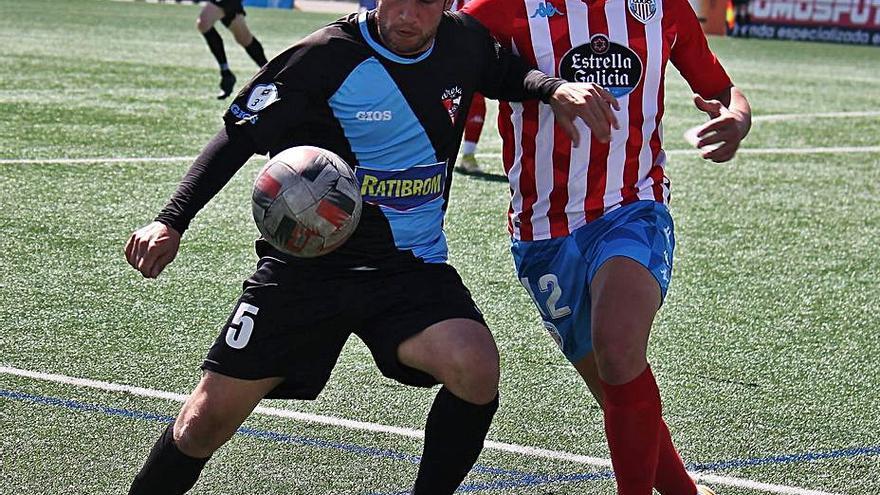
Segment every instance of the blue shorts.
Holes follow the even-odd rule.
[[[592,350],[591,335],[591,304],[589,288],[596,271],[610,258],[622,256],[638,262],[650,271],[660,286],[662,297],[666,295],[671,277],[674,246],[674,225],[666,205],[652,201],[637,201],[612,211],[563,237],[529,242],[513,240],[511,247],[519,279],[537,306],[545,326],[570,362],[577,363]]]

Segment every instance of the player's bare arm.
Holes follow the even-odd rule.
[[[613,95],[601,86],[593,83],[566,83],[558,87],[549,101],[557,121],[576,146],[580,145],[580,135],[574,123],[574,118],[581,118],[589,127],[596,138],[602,142],[610,141],[612,127],[619,130],[619,124],[613,110],[620,110],[619,103]]]
[[[720,144],[717,148],[701,152],[702,158],[718,163],[729,161],[735,156],[741,142],[748,134],[751,124],[751,110],[748,100],[742,92],[733,85],[722,92],[707,100],[698,95],[694,95],[694,102],[697,108],[707,114],[710,120],[698,129],[696,134],[699,141],[695,144],[699,149],[707,145]]]
[[[181,234],[174,229],[160,222],[155,221],[134,232],[130,237],[125,247],[125,255],[129,264],[136,269],[146,278],[156,278],[176,256],[179,249]]]

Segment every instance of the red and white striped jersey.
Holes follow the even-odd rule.
[[[539,102],[501,103],[499,114],[499,130],[503,139],[503,160],[512,195],[509,212],[509,230],[514,237],[526,241],[560,237],[618,207],[639,200],[669,201],[669,182],[665,174],[666,157],[662,145],[662,119],[664,111],[664,74],[668,60],[679,70],[694,91],[704,97],[717,95],[732,83],[710,48],[688,0],[471,0],[462,11],[480,20],[501,42],[542,71],[572,81],[598,83],[616,95],[622,109],[616,113],[621,129],[613,130],[610,144],[593,139],[585,123],[577,121],[582,143],[576,149],[560,127],[556,126],[550,106]]]

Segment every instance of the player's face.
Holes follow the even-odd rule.
[[[391,50],[400,55],[414,55],[428,48],[434,38],[444,10],[448,7],[452,0],[380,0],[377,9],[377,20],[379,27],[379,31],[383,41]]]

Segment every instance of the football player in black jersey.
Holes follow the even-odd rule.
[[[263,397],[314,400],[323,388],[346,340],[353,333],[366,343],[383,375],[419,388],[443,384],[427,416],[423,454],[412,494],[452,494],[476,461],[498,404],[499,360],[497,348],[482,315],[455,269],[449,265],[443,224],[453,169],[473,93],[507,100],[540,99],[551,104],[557,117],[571,133],[574,118],[593,119],[602,107],[589,101],[584,85],[566,83],[533,70],[503,48],[477,22],[462,14],[445,12],[451,0],[380,0],[377,11],[353,14],[313,33],[268,63],[239,94],[224,117],[225,125],[199,155],[157,220],[133,233],[125,248],[127,261],[147,278],[157,277],[176,256],[182,235],[193,217],[255,153],[272,155],[297,144],[319,146],[337,153],[356,171],[365,204],[356,232],[334,252],[315,258],[293,258],[273,248],[264,240],[257,241],[258,266],[202,365],[204,375],[175,420],[159,438],[132,485],[130,494],[181,494],[193,486],[210,455],[230,438]]]
[[[220,86],[221,90],[217,97],[219,99],[225,99],[232,93],[236,79],[229,67],[222,38],[214,27],[215,23],[219,20],[232,32],[237,43],[241,45],[259,67],[264,66],[267,62],[262,45],[250,30],[245,20],[245,12],[242,5],[242,0],[208,0],[202,8],[196,22],[197,29],[203,35],[210,50],[220,67],[221,79]]]

